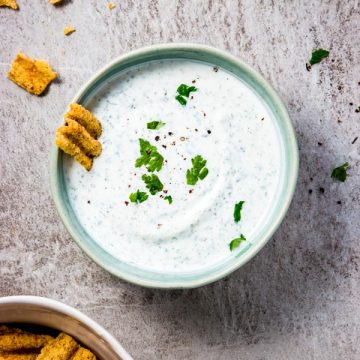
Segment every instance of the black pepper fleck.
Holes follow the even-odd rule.
[[[211,130],[207,130],[207,133],[210,134],[211,134]]]
[[[318,142],[318,145],[321,146],[324,144],[322,142]]]
[[[196,82],[196,80],[193,80],[192,83],[195,84]]]
[[[88,200],[87,203],[90,204],[90,200]]]
[[[213,69],[214,72],[218,72],[219,68],[216,66],[214,66]]]
[[[352,142],[353,145],[358,139],[358,136],[357,138],[356,136]]]
[[[308,63],[306,63],[306,70],[309,71],[311,70],[311,65]]]
[[[129,204],[129,203],[130,202],[126,201],[124,202],[127,207]]]
[[[189,192],[189,194],[193,193],[193,189],[190,189]]]
[[[155,139],[155,141],[159,141],[160,140],[160,136],[156,136]]]
[[[341,205],[343,203],[340,201],[341,200],[337,201],[337,204]]]
[[[322,193],[322,195],[325,191],[326,190],[322,187],[319,188],[320,193]]]
[[[195,128],[195,131],[198,132],[198,130],[199,129]]]
[[[351,102],[348,104],[351,106],[353,106],[353,103]]]
[[[311,189],[309,189],[308,192],[310,194],[312,194],[313,190]]]
[[[166,145],[162,145],[162,146],[165,150],[167,147]]]
[[[171,136],[174,134],[172,132],[168,132],[168,135]]]

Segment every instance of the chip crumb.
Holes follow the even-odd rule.
[[[112,2],[109,2],[107,5],[107,6],[109,10],[113,10],[116,6],[117,5]]]
[[[49,0],[50,3],[54,5],[60,4],[63,0]]]
[[[29,92],[38,96],[41,95],[48,86],[57,76],[56,72],[54,72],[46,61],[42,60],[38,60],[27,57],[24,53],[20,52],[13,61],[10,70],[8,74],[8,78]]]
[[[18,8],[18,6],[16,0],[0,0],[0,7],[5,7],[5,6],[15,10],[19,9]]]
[[[63,29],[65,30],[63,31],[65,36],[68,36],[77,30],[72,26],[67,26]]]

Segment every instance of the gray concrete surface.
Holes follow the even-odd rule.
[[[136,359],[325,359],[360,359],[360,242],[359,140],[352,145],[353,138],[360,135],[360,114],[355,113],[355,105],[360,105],[360,5],[358,0],[310,0],[304,1],[216,0],[113,0],[118,6],[110,13],[104,0],[71,0],[56,9],[44,0],[18,0],[20,11],[0,10],[0,295],[29,294],[48,296],[79,308],[113,333]],[[145,289],[125,283],[108,274],[87,258],[71,239],[59,219],[49,191],[49,151],[64,109],[79,87],[97,70],[116,56],[145,45],[176,41],[205,43],[224,49],[244,59],[262,73],[275,87],[287,105],[297,131],[301,157],[299,184],[288,216],[274,237],[253,261],[226,279],[200,289],[181,291],[162,291]],[[36,98],[5,79],[11,60],[20,49],[30,56],[47,59],[60,76],[44,97]],[[304,66],[313,49],[321,46],[330,49],[330,58],[307,72]],[[331,169],[345,161],[351,162],[350,175],[345,183],[336,183],[329,178]],[[78,30],[69,37],[63,37],[62,29],[72,23]]]

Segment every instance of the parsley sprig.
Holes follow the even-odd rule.
[[[158,130],[162,127],[166,125],[166,123],[159,121],[152,121],[147,123],[147,129],[152,130]]]
[[[203,159],[201,155],[198,155],[191,159],[193,167],[192,168],[187,170],[186,175],[186,180],[188,185],[195,185],[199,179],[202,180],[208,175],[209,171],[205,166],[207,162],[205,159]]]
[[[241,233],[240,237],[236,238],[231,241],[229,245],[230,251],[232,251],[237,248],[239,247],[242,242],[246,241],[246,239],[244,235],[242,234]]]
[[[149,172],[160,171],[163,165],[164,160],[163,156],[159,153],[158,152],[156,147],[150,144],[150,142],[146,140],[140,138],[139,140],[140,148],[140,152],[141,156],[137,159],[135,163],[135,167],[138,167],[145,166]]]
[[[189,86],[185,84],[181,84],[177,89],[177,96],[174,98],[182,105],[186,105],[187,103],[187,98],[189,98],[191,92],[196,92],[198,89],[194,86]]]
[[[159,192],[163,190],[164,186],[157,175],[153,174],[149,175],[144,174],[142,177],[142,179],[144,182],[151,195],[154,195]]]
[[[138,204],[143,202],[147,200],[149,196],[144,192],[142,192],[138,190],[135,192],[130,194],[129,197],[130,201]]]
[[[343,182],[346,180],[347,176],[347,169],[349,165],[349,163],[347,162],[336,168],[334,168],[331,174],[331,177],[339,181]]]

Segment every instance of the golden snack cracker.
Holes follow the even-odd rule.
[[[97,140],[91,137],[84,127],[75,121],[70,119],[66,119],[65,126],[58,128],[58,133],[67,137],[75,143],[77,143],[83,150],[85,154],[91,157],[95,157],[100,155],[102,149],[101,147],[101,143]]]
[[[53,338],[47,335],[39,335],[27,333],[15,333],[11,334],[6,334],[0,335],[0,352],[13,352],[26,350],[39,349],[49,343]]]
[[[109,10],[113,10],[116,6],[117,5],[112,2],[109,2],[107,5],[107,6]]]
[[[72,26],[67,26],[63,29],[65,30],[63,31],[65,36],[68,36],[77,30]]]
[[[96,360],[96,356],[90,351],[82,347],[80,347],[75,353],[72,357],[71,360]]]
[[[70,110],[64,115],[64,125],[58,128],[56,132],[56,137],[55,144],[66,153],[73,157],[88,171],[92,168],[93,158],[98,156],[101,154],[102,148],[101,144],[97,139],[100,135],[102,131],[101,123],[98,120],[92,113],[79,104],[74,103],[70,105]]]
[[[62,150],[66,153],[75,158],[75,160],[79,162],[87,171],[90,171],[92,167],[93,161],[93,159],[87,156],[79,146],[74,143],[65,136],[63,135],[58,131],[57,130],[55,144]]]
[[[16,10],[18,9],[18,6],[16,0],[0,0],[0,7],[5,6],[13,9]]]
[[[27,91],[36,95],[40,95],[47,87],[57,76],[57,75],[51,68],[46,61],[42,60],[38,60],[32,59],[28,57],[24,54],[20,52],[13,61],[11,68],[8,74],[8,78]]]
[[[101,135],[102,131],[102,127],[99,121],[90,111],[86,109],[82,106],[76,103],[70,104],[70,109],[65,115],[65,123],[68,117],[76,121],[81,125],[88,131],[90,135],[96,139]]]
[[[52,341],[43,348],[37,358],[37,360],[69,360],[73,354],[74,354],[78,347],[77,342],[70,336],[64,333],[60,333],[57,338]]]

